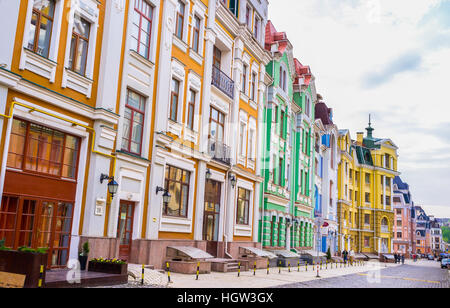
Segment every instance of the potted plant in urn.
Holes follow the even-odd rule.
[[[85,242],[83,245],[80,253],[78,259],[80,263],[80,270],[86,270],[86,265],[87,265],[89,250],[90,252],[89,246],[89,242]]]

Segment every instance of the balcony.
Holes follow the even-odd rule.
[[[221,142],[216,140],[210,139],[208,142],[208,154],[212,156],[214,160],[215,160],[228,165],[231,165],[231,151],[230,147],[227,146]]]
[[[212,71],[212,84],[220,90],[225,94],[232,99],[234,99],[234,83],[232,79],[219,69],[217,67],[213,66]]]

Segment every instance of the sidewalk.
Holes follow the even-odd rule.
[[[267,270],[257,270],[255,276],[253,270],[241,273],[239,278],[237,273],[221,273],[213,272],[209,274],[200,275],[198,282],[195,275],[188,275],[171,273],[171,283],[167,285],[170,288],[264,288],[280,286],[280,285],[334,277],[347,275],[382,269],[388,267],[396,267],[400,264],[387,264],[376,261],[370,261],[364,266],[342,267],[333,265],[333,269],[331,269],[329,264],[326,270],[324,265],[319,273],[320,278],[316,278],[317,272],[317,265],[313,270],[312,266],[308,266],[308,272],[303,265],[298,273],[298,267],[291,267],[291,272],[288,272],[288,268],[281,268],[281,275],[278,268],[271,268],[267,276]],[[167,282],[167,272],[166,274],[166,284]]]

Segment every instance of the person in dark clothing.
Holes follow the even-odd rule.
[[[401,259],[402,264],[406,263],[405,262],[405,256],[406,255],[402,254]]]
[[[345,249],[342,253],[345,265],[347,263],[348,253]]]
[[[397,255],[395,252],[394,255],[395,264],[397,264]]]

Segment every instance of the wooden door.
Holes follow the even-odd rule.
[[[118,221],[117,237],[120,241],[119,250],[119,258],[123,260],[128,261],[131,249],[132,238],[134,218],[134,210],[136,204],[124,201],[121,201],[120,206]]]

